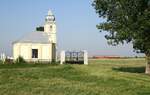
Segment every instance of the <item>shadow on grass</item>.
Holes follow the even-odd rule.
[[[112,68],[113,70],[123,72],[136,73],[144,73],[145,71],[145,67],[122,67],[118,68]]]

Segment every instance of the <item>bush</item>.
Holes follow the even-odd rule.
[[[6,58],[5,60],[5,64],[13,64],[13,60],[11,59]]]
[[[6,60],[0,60],[0,64],[5,64],[6,62]]]
[[[16,59],[15,63],[18,64],[28,63],[24,60],[24,58],[20,56]]]
[[[0,60],[0,64],[4,63],[2,61],[2,60]]]

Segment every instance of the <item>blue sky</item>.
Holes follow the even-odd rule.
[[[137,55],[137,54],[133,52],[132,45],[133,44],[130,44],[120,45],[116,47],[110,46],[107,43],[106,39],[104,38],[105,32],[100,33],[96,28],[96,24],[103,21],[103,19],[98,18],[97,13],[96,15],[95,11],[91,5],[92,4],[92,0],[0,0],[0,35],[0,53],[4,52],[8,55],[12,55],[12,42],[20,38],[27,33],[35,31],[35,27],[44,24],[44,20],[48,10],[51,9],[55,15],[57,23],[57,30],[58,46],[58,50],[88,50],[89,54],[92,55],[112,55],[129,56],[133,56]]]

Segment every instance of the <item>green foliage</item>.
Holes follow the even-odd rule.
[[[15,64],[22,64],[27,63],[24,59],[24,58],[20,56],[15,60]]]
[[[55,59],[54,60],[53,58],[51,63],[53,64],[57,63]]]
[[[2,60],[0,60],[0,64],[4,63],[2,61]]]
[[[106,31],[109,32],[108,35],[105,36],[107,40],[108,39],[109,44],[116,45],[126,42],[132,42],[133,44],[133,48],[138,52],[144,53],[149,56],[150,56],[150,0],[94,0],[93,5],[95,7],[96,11],[99,15],[99,17],[104,17],[102,18],[106,19],[106,22],[101,23],[96,27],[102,31]]]
[[[110,59],[108,60],[89,60],[90,64],[88,66],[82,65],[62,65],[40,64],[6,64],[0,65],[0,95],[149,95],[150,93],[150,76],[145,75],[143,71],[145,60],[141,59],[118,59],[116,60]]]
[[[6,64],[6,59],[4,60],[0,60],[0,64]]]

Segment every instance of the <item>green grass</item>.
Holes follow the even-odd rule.
[[[15,64],[6,65],[0,64],[0,95],[150,95],[150,76],[144,74],[145,65],[146,61],[143,59],[119,59],[117,60],[90,60],[90,64],[86,66],[84,65],[64,65],[34,64]]]

